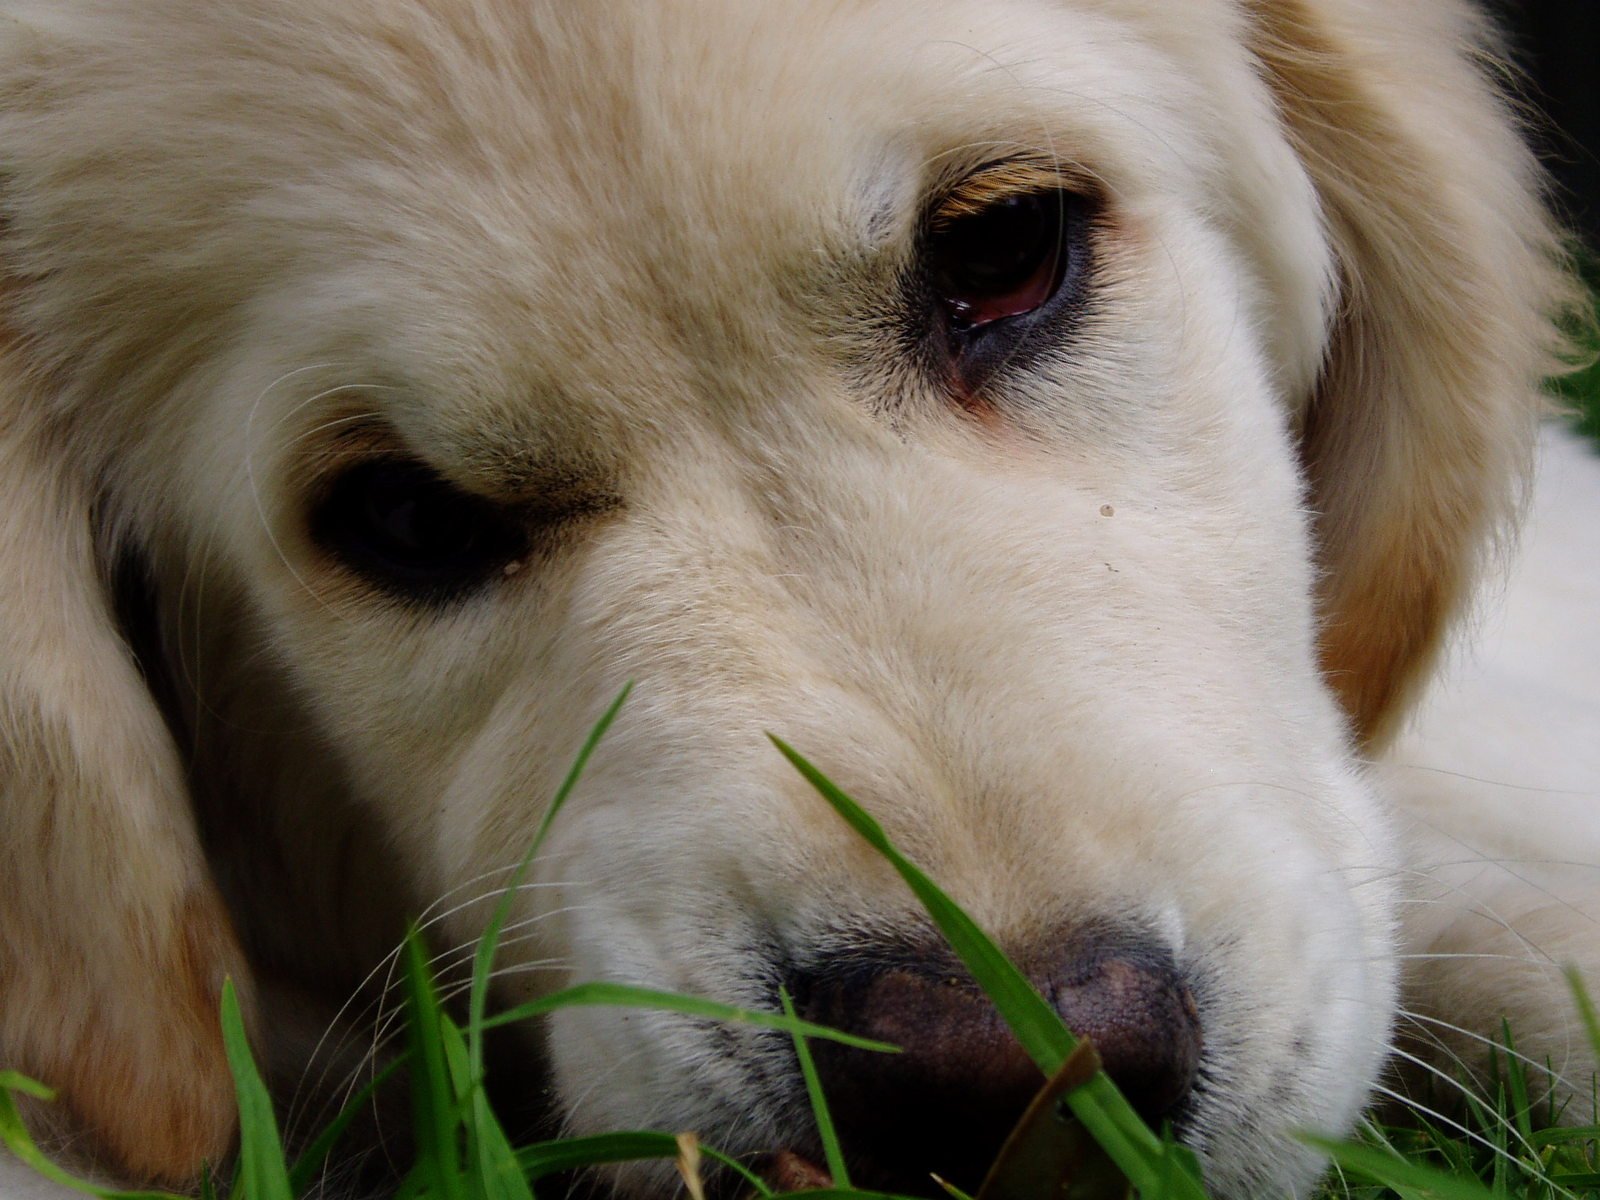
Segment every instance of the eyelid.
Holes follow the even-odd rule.
[[[1086,191],[1086,182],[1071,164],[1033,156],[1023,156],[986,164],[969,173],[938,195],[929,215],[929,226],[936,231],[963,218],[974,216],[1009,198],[1057,190]]]

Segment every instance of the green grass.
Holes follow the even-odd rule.
[[[413,933],[405,946],[406,1050],[384,1073],[407,1072],[416,1152],[396,1191],[396,1200],[532,1200],[549,1179],[587,1166],[650,1159],[674,1163],[695,1195],[702,1158],[742,1178],[740,1195],[772,1200],[773,1190],[745,1165],[680,1130],[628,1131],[518,1146],[500,1123],[485,1092],[484,1034],[495,1027],[577,1005],[617,1005],[669,1010],[705,1019],[755,1024],[793,1037],[835,1188],[801,1193],[809,1200],[871,1200],[876,1194],[852,1189],[807,1042],[821,1037],[888,1054],[895,1049],[801,1021],[785,994],[783,1014],[740,1010],[711,1000],[613,984],[581,984],[492,1016],[486,1003],[498,942],[509,912],[508,898],[497,907],[476,954],[463,1025],[442,1001],[419,936]],[[1143,1200],[1205,1200],[1198,1163],[1188,1151],[1147,1128],[1090,1056],[1047,1003],[966,914],[929,878],[894,847],[871,817],[790,747],[774,739],[778,748],[850,826],[894,866],[1030,1054],[1061,1092],[1049,1111],[1061,1137],[1092,1138],[1100,1151],[1067,1192],[1050,1185],[1006,1200],[1120,1200],[1132,1187]],[[1336,1165],[1319,1200],[1550,1200],[1600,1197],[1600,1127],[1560,1127],[1548,1104],[1536,1101],[1522,1059],[1509,1052],[1500,1058],[1493,1094],[1472,1099],[1461,1122],[1418,1118],[1396,1126],[1367,1122],[1356,1139],[1344,1142],[1314,1141]],[[230,1180],[207,1183],[205,1194],[236,1200],[296,1200],[307,1193],[350,1120],[371,1099],[375,1080],[293,1162],[286,1154],[266,1088],[253,1062],[231,984],[223,990],[222,1025],[241,1115],[241,1147]],[[0,1141],[51,1179],[103,1200],[155,1200],[160,1193],[113,1193],[75,1180],[45,1159],[27,1138],[12,1093],[48,1100],[48,1090],[13,1073],[0,1072]],[[594,729],[557,795],[507,893],[522,879],[587,761],[628,694],[624,690]],[[1575,995],[1600,1057],[1600,1022],[1575,982]]]
[[[1568,331],[1574,350],[1573,358],[1574,370],[1551,381],[1551,389],[1571,414],[1578,429],[1600,443],[1600,259],[1588,259],[1583,273],[1593,298],[1593,320],[1571,320]]]
[[[1514,1038],[1505,1030],[1503,1039],[1507,1052],[1491,1054],[1488,1090],[1463,1086],[1453,1094],[1464,1109],[1447,1118],[1412,1113],[1404,1123],[1381,1124],[1369,1118],[1352,1141],[1341,1144],[1311,1140],[1328,1151],[1336,1167],[1324,1189],[1324,1200],[1388,1200],[1422,1195],[1447,1200],[1555,1200],[1600,1198],[1600,1126],[1594,1125],[1595,1103],[1585,1104],[1582,1117],[1591,1123],[1562,1122],[1563,1114],[1554,1100],[1542,1093],[1525,1060],[1515,1054]],[[1588,998],[1574,978],[1575,1003],[1587,1008]],[[1600,1057],[1600,1034],[1594,1030],[1596,1055]]]

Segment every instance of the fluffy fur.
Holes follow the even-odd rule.
[[[626,679],[637,689],[520,898],[502,1000],[599,976],[766,1004],[774,975],[850,941],[921,935],[911,900],[765,744],[772,729],[816,759],[1018,956],[1106,921],[1158,937],[1194,983],[1206,1048],[1186,1134],[1225,1195],[1300,1190],[1319,1168],[1287,1131],[1347,1128],[1380,1076],[1402,976],[1410,1010],[1483,1034],[1514,999],[1538,1054],[1571,1031],[1559,988],[1528,994],[1495,955],[1507,938],[1595,962],[1593,907],[1541,908],[1521,875],[1498,875],[1480,907],[1505,921],[1444,920],[1397,939],[1404,892],[1444,861],[1364,765],[1397,730],[1519,500],[1564,285],[1536,174],[1483,61],[1488,33],[1456,0],[887,0],[759,5],[740,0],[573,4],[515,0],[3,0],[0,13],[0,1061],[60,1086],[75,1137],[126,1178],[182,1183],[234,1134],[214,1013],[221,978],[340,999],[391,946],[402,921],[439,897],[438,944],[464,944],[590,723]],[[1081,310],[962,404],[912,361],[897,322],[931,191],[1013,155],[1054,164],[1098,198],[1090,289]],[[716,1038],[677,1017],[568,1013],[548,1030],[549,1071],[569,1128],[690,1127],[734,1152],[784,1146],[802,1120],[793,1068],[757,1038]],[[477,494],[580,514],[502,578],[447,606],[397,605],[329,556],[306,515],[351,462],[402,452]],[[1430,821],[1525,818],[1403,784]],[[131,562],[150,595],[134,618],[114,603],[114,569]],[[1409,966],[1441,945],[1470,956],[1448,969]],[[1549,858],[1553,814],[1518,853]],[[267,999],[254,1010],[264,1045],[282,1028]]]

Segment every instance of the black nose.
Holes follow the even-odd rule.
[[[1010,1129],[1045,1080],[966,971],[941,949],[922,954],[906,951],[850,952],[794,979],[802,1013],[811,1020],[901,1046],[898,1055],[873,1054],[819,1041],[812,1046],[843,1148],[862,1185],[931,1195],[930,1172],[974,1192]],[[1193,1000],[1169,953],[1137,938],[1081,935],[1064,941],[1065,949],[1023,965],[1034,983],[1073,1031],[1094,1041],[1108,1072],[1142,1115],[1152,1121],[1175,1114],[1193,1085],[1201,1050],[1201,1028]]]

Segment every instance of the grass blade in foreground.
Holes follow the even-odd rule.
[[[851,1185],[842,1151],[810,1049],[803,1034],[797,1032],[792,1035],[799,1064],[803,1075],[829,1172],[835,1184],[840,1188],[849,1189]],[[780,986],[780,995],[785,1015],[792,1019],[798,1019],[791,997],[787,989]]]
[[[509,878],[475,952],[469,997],[465,1055],[467,1080],[460,1099],[465,1115],[469,1159],[477,1166],[477,1179],[487,1200],[531,1200],[531,1194],[512,1160],[510,1146],[483,1093],[485,1011],[495,955],[515,898],[546,839],[554,821],[582,775],[594,751],[614,721],[632,689],[632,682],[625,685],[591,730],[567,774],[547,808],[525,854]]]
[[[389,1080],[395,1076],[406,1059],[402,1056],[390,1062],[373,1076],[358,1092],[347,1101],[333,1119],[300,1155],[288,1173],[293,1194],[298,1197],[308,1190],[316,1174],[356,1117],[360,1114]]]
[[[483,1073],[483,1032],[489,980],[492,976],[493,959],[515,896],[547,837],[554,820],[575,787],[596,748],[616,718],[634,686],[630,680],[624,687],[593,727],[547,809],[527,851],[508,881],[489,924],[479,941],[475,955],[469,1000],[468,1033],[470,1071],[473,1080],[480,1080]]]
[[[821,1188],[782,1193],[782,1200],[924,1200],[924,1198],[903,1196],[903,1194],[840,1188]]]
[[[841,817],[894,866],[994,1004],[1019,1041],[1048,1078],[1053,1077],[1077,1044],[1055,1011],[977,925],[927,875],[894,847],[876,821],[794,749],[770,733],[773,743]],[[1158,1139],[1102,1071],[1063,1097],[1072,1112],[1145,1198],[1171,1197],[1175,1200],[1204,1200],[1205,1193],[1190,1156],[1174,1154],[1179,1148]]]
[[[471,1077],[466,1041],[460,1029],[446,1015],[439,1026],[457,1105],[458,1120],[465,1134],[467,1158],[465,1177],[472,1200],[534,1200],[531,1189],[501,1124],[490,1108],[485,1090]]]
[[[704,998],[617,983],[597,981],[577,985],[520,1005],[485,1020],[482,1027],[486,1030],[544,1015],[561,1008],[579,1006],[611,1006],[663,1010],[711,1020],[755,1025],[792,1034],[838,1042],[854,1048],[886,1053],[897,1053],[899,1047],[868,1039],[781,1014],[740,1008]]]
[[[1387,1186],[1400,1195],[1425,1200],[1505,1200],[1473,1179],[1446,1173],[1399,1157],[1378,1147],[1311,1137],[1306,1137],[1306,1143],[1326,1153],[1344,1173]]]
[[[445,1020],[417,933],[413,929],[406,938],[406,1010],[414,1129],[416,1134],[417,1160],[401,1192],[414,1181],[433,1200],[466,1200],[467,1189],[457,1136],[460,1128],[460,1107],[448,1062],[442,1025]]]
[[[678,1139],[672,1134],[648,1131],[610,1133],[538,1143],[517,1151],[517,1157],[526,1176],[534,1182],[547,1175],[607,1163],[676,1158],[681,1148]],[[774,1195],[771,1189],[760,1177],[734,1158],[702,1144],[699,1151],[740,1175],[758,1196],[765,1198]]]
[[[1597,1063],[1600,1063],[1600,1014],[1597,1014],[1593,1000],[1578,969],[1574,966],[1569,966],[1566,971],[1566,976],[1581,1018],[1591,1043],[1592,1050]]]
[[[48,1102],[55,1100],[55,1092],[36,1081],[13,1071],[0,1070],[0,1143],[20,1162],[38,1172],[41,1176],[62,1187],[105,1200],[182,1200],[170,1194],[150,1191],[128,1191],[103,1188],[72,1176],[47,1158],[33,1143],[14,1100],[13,1093]]]
[[[230,1195],[241,1200],[293,1200],[293,1193],[270,1096],[251,1055],[236,994],[231,980],[226,980],[223,987],[221,1002],[221,1029],[228,1062],[234,1079],[240,1120],[240,1147],[236,1181]]]

